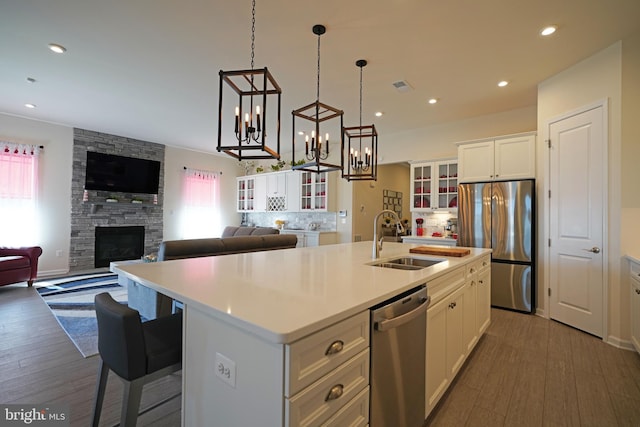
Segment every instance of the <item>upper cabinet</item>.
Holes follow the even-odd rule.
[[[315,210],[316,211],[334,211],[335,207],[333,201],[335,196],[332,192],[335,181],[333,177],[327,173],[315,173],[304,171],[300,171],[300,192],[299,196],[300,204],[299,209],[303,212]]]
[[[458,144],[459,182],[465,182],[494,181],[535,178],[535,145],[536,135],[531,133],[475,142],[467,142]]]
[[[266,209],[266,179],[264,176],[256,175],[237,177],[237,201],[236,206],[238,212],[264,212]]]
[[[412,204],[411,211],[416,212],[430,212],[436,210],[448,210],[457,209],[458,162],[454,159],[447,160],[413,163],[411,165],[411,180],[410,187]]]

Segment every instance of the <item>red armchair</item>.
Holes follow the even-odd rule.
[[[42,247],[34,246],[36,247],[7,248],[5,247],[0,247],[0,286],[26,281],[28,286],[32,286],[34,280],[37,276],[38,259],[42,252]]]

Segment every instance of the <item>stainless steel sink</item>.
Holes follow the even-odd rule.
[[[399,269],[404,270],[418,270],[435,265],[435,264],[445,261],[438,259],[427,259],[411,257],[402,257],[375,263],[370,265],[378,267]]]

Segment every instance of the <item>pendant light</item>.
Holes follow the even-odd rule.
[[[320,102],[320,38],[326,31],[326,27],[322,25],[313,25],[312,32],[317,35],[317,68],[316,101],[292,112],[293,119],[292,158],[293,169],[319,173],[342,170],[342,165],[332,164],[327,161],[331,155],[330,144],[334,142],[330,135],[338,139],[340,150],[342,150],[342,143],[343,111]],[[297,127],[301,129],[301,134],[304,139],[300,141],[300,145],[304,144],[304,164],[296,165],[296,138],[300,136],[296,132]]]
[[[254,69],[255,31],[255,0],[252,0],[251,53],[251,70],[220,71],[219,92],[218,138],[217,151],[225,153],[239,160],[256,159],[280,159],[280,139],[281,89],[267,68]],[[237,96],[237,102],[235,106],[229,102],[225,103],[223,96],[226,90]],[[267,107],[267,99],[274,99],[277,104],[277,112],[272,113]],[[229,111],[234,113],[224,116],[223,111]]]
[[[360,100],[359,107],[360,111],[359,120],[359,126],[349,127],[343,128],[343,137],[345,141],[344,149],[342,155],[342,163],[344,167],[342,173],[342,178],[346,178],[347,181],[362,180],[377,180],[377,159],[378,137],[374,124],[362,126],[363,86],[363,69],[367,64],[367,60],[361,59],[355,63],[360,69]]]

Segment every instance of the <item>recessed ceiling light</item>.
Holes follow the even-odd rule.
[[[66,52],[67,49],[63,46],[58,44],[52,43],[51,43],[48,45],[50,50],[56,53],[62,53]]]
[[[24,104],[25,107],[31,109],[37,108],[36,107],[36,105],[31,103],[28,103]]]
[[[540,35],[544,36],[548,36],[551,35],[556,32],[557,28],[557,26],[553,25],[543,28],[540,32]]]
[[[375,113],[375,116],[378,117],[382,117],[384,113],[379,111]]]
[[[502,82],[501,80],[498,84],[499,87],[504,87],[508,85],[509,83],[508,81],[504,80]]]
[[[428,103],[431,104],[435,104],[439,101],[438,100],[437,98],[432,98],[428,100]]]

